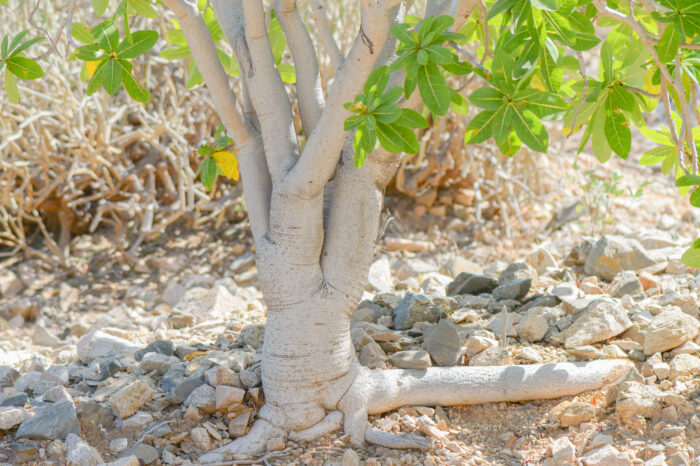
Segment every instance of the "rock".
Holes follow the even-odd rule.
[[[183,298],[186,293],[187,289],[178,282],[178,281],[174,279],[169,281],[167,285],[162,294],[162,300],[170,306],[172,307],[176,306],[179,301]]]
[[[687,341],[682,345],[673,349],[670,354],[674,356],[678,354],[700,354],[700,345],[692,341]]]
[[[131,416],[125,419],[117,419],[116,426],[121,433],[136,433],[145,430],[153,421],[153,417],[150,413],[142,411],[138,411]]]
[[[551,291],[553,295],[566,302],[566,300],[572,300],[582,298],[584,295],[575,282],[563,282],[553,287]]]
[[[157,449],[147,444],[140,443],[123,452],[120,456],[120,458],[127,458],[131,456],[135,456],[141,462],[146,465],[154,463],[159,459],[159,453]]]
[[[190,433],[191,438],[194,443],[201,451],[206,452],[211,449],[211,438],[206,428],[201,427],[197,427],[192,429]]]
[[[453,366],[458,364],[461,358],[461,341],[455,324],[450,321],[442,319],[437,325],[429,327],[424,330],[424,337],[423,346],[430,355],[433,361],[440,366]]]
[[[623,271],[615,277],[609,290],[609,294],[614,297],[618,297],[620,298],[627,295],[635,296],[643,293],[644,289],[641,282],[634,271]]]
[[[370,368],[371,369],[382,369],[386,368],[387,356],[378,344],[372,340],[365,345],[361,350],[358,357],[359,361],[362,365]]]
[[[503,313],[499,312],[490,320],[486,326],[486,329],[492,332],[501,339],[504,332],[504,322]],[[516,313],[508,313],[505,325],[505,332],[507,337],[517,337],[517,332],[514,326],[521,320],[521,316]]]
[[[504,348],[493,346],[485,349],[471,358],[469,360],[469,366],[490,366],[505,365],[509,363],[509,352]]]
[[[229,435],[232,437],[240,437],[245,435],[247,428],[251,415],[251,411],[248,410],[230,420],[228,427]]]
[[[16,438],[27,438],[37,440],[46,439],[50,440],[57,439],[65,439],[69,433],[80,434],[80,427],[75,408],[72,402],[68,401],[61,401],[49,406],[35,409],[35,415],[27,419],[21,424],[16,433]]]
[[[63,400],[73,401],[72,397],[63,385],[57,385],[44,393],[42,397],[42,401],[49,402],[55,402]]]
[[[0,270],[0,295],[4,298],[10,298],[18,294],[24,287],[24,285],[14,272],[4,269],[6,270]]]
[[[615,302],[604,300],[600,300],[590,305],[587,311],[580,317],[568,328],[564,331],[565,345],[566,348],[573,348],[602,341],[620,334],[632,326],[632,323],[627,315],[627,311],[621,306]]]
[[[535,307],[537,308],[531,308],[515,327],[515,329],[519,337],[524,340],[530,342],[534,342],[541,341],[545,336],[549,328],[549,320],[547,316],[550,308]]]
[[[53,440],[49,445],[46,450],[47,454],[51,457],[58,458],[65,457],[67,452],[67,448],[64,442],[60,440]]]
[[[669,366],[670,371],[669,378],[673,379],[680,376],[696,375],[700,375],[700,358],[689,354],[678,354],[670,361]]]
[[[676,308],[664,311],[655,316],[647,328],[644,340],[644,353],[648,355],[668,350],[679,346],[689,340],[692,340],[697,335],[700,324],[698,320]]]
[[[595,409],[592,404],[585,402],[579,402],[565,401],[556,406],[553,410],[562,427],[576,426],[584,422],[590,421],[595,416]]]
[[[388,360],[392,365],[393,367],[405,369],[426,369],[432,365],[429,353],[423,350],[407,350],[405,351],[399,351],[389,356]]]
[[[369,270],[368,277],[368,282],[370,289],[376,292],[384,293],[391,292],[394,286],[391,272],[391,268],[388,257],[386,255],[382,255],[379,259],[372,263]]]
[[[76,412],[80,426],[81,437],[90,443],[95,444],[102,440],[104,436],[103,432],[112,428],[114,421],[114,414],[110,408],[94,401],[85,401],[78,404],[76,408]]]
[[[14,384],[13,387],[16,391],[21,392],[26,392],[29,390],[29,386],[35,384],[40,381],[42,373],[38,371],[30,371],[23,375],[18,378]]]
[[[493,290],[493,297],[498,300],[504,300],[511,299],[518,300],[523,298],[529,291],[532,284],[532,280],[528,278],[523,280],[517,280],[504,283]]]
[[[635,417],[648,418],[654,418],[660,415],[661,409],[660,399],[662,394],[654,385],[647,385],[637,382],[623,382],[620,387],[616,403],[616,414],[619,423],[631,426],[635,425]]]
[[[527,255],[526,262],[535,269],[538,275],[544,275],[549,267],[555,268],[558,266],[556,261],[550,252],[543,247],[539,247]]]
[[[27,412],[24,408],[18,407],[0,407],[0,430],[8,430],[13,428],[22,423],[27,417]]]
[[[252,388],[258,386],[261,382],[259,365],[256,369],[250,368],[244,370],[239,373],[239,377],[244,388]]]
[[[8,395],[4,397],[6,398],[1,398],[0,407],[14,407],[12,406],[20,407],[24,406],[28,402],[29,398],[26,393],[20,393],[15,395]]]
[[[580,457],[579,459],[584,466],[632,466],[633,462],[625,455],[609,444],[591,451]]]
[[[120,390],[109,398],[109,403],[115,415],[123,419],[127,418],[136,412],[146,403],[152,399],[155,393],[154,389],[140,380],[136,380]]]
[[[509,265],[499,276],[498,281],[498,285],[503,285],[510,282],[530,279],[532,283],[536,283],[538,278],[536,270],[525,262],[516,262]]]
[[[57,337],[49,332],[46,328],[38,324],[34,326],[34,332],[32,342],[32,344],[39,346],[51,347],[55,347],[60,346],[64,343]]]
[[[417,322],[425,321],[426,322],[436,323],[442,318],[448,317],[446,311],[440,307],[433,304],[433,301],[428,297],[424,295],[408,292],[398,303],[393,312],[393,318],[394,328],[398,330],[403,330],[411,328]]]
[[[452,277],[455,277],[464,272],[468,272],[474,274],[482,274],[483,271],[480,265],[464,258],[460,256],[457,256],[450,259],[441,270],[444,273]]]
[[[345,450],[343,456],[341,466],[360,466],[360,457],[357,452],[349,448]]]
[[[447,296],[462,295],[468,294],[471,295],[477,295],[483,293],[489,293],[498,286],[498,282],[495,278],[484,275],[475,274],[468,272],[462,272],[447,286],[446,291]]]
[[[660,362],[652,365],[652,369],[658,380],[662,380],[668,377],[670,373],[670,367],[668,363]]]
[[[220,385],[226,385],[241,388],[243,388],[239,375],[235,372],[227,367],[219,366],[215,366],[205,372],[205,377],[208,383],[214,387],[218,387]]]
[[[136,361],[141,361],[146,354],[151,353],[155,353],[167,356],[174,356],[175,352],[175,346],[173,342],[169,340],[157,340],[146,347],[135,352],[134,356],[135,356]]]
[[[530,362],[537,363],[541,363],[543,360],[542,356],[536,348],[532,347],[521,347],[520,352],[520,358]]]
[[[216,410],[216,392],[214,388],[208,385],[204,384],[193,390],[187,398],[184,403],[185,406],[198,408],[202,411],[208,414],[213,414]]]
[[[104,463],[104,466],[140,466],[139,458],[133,455],[128,457],[120,458],[112,462]]]
[[[644,291],[655,289],[663,292],[663,288],[660,281],[656,276],[644,271],[641,271],[638,277]]]
[[[603,235],[593,246],[590,252],[587,256],[584,269],[587,274],[595,275],[606,280],[611,280],[618,274],[623,271],[628,270],[636,271],[655,264],[655,262],[647,253],[643,246],[637,241],[633,239],[611,235]]]
[[[227,289],[222,286],[217,286],[211,289],[197,288],[189,289],[173,310],[173,314],[193,316],[195,322],[201,322],[215,320],[229,321],[233,318],[240,318],[247,310],[247,304],[244,300],[237,296],[232,295]]]
[[[204,384],[204,381],[198,376],[193,376],[189,377],[179,377],[168,382],[167,384],[162,382],[162,386],[168,393],[170,401],[175,404],[183,403],[195,389]],[[166,380],[164,376],[163,380]]]
[[[238,341],[242,342],[245,345],[247,345],[254,349],[258,349],[262,347],[264,342],[265,324],[252,324],[244,327],[241,331],[239,335]]]
[[[584,346],[578,347],[567,350],[567,355],[578,360],[586,360],[603,359],[607,359],[607,355],[605,353],[590,345],[586,345]]]
[[[20,376],[19,372],[13,368],[8,366],[0,366],[0,388],[10,387],[14,385],[17,380]]]
[[[276,451],[283,450],[285,447],[285,442],[283,438],[279,437],[275,437],[267,441],[266,445],[266,449],[268,452],[272,451]]]
[[[159,353],[151,352],[144,355],[139,366],[143,372],[147,373],[149,372],[153,372],[159,375],[165,374],[173,365],[177,364],[181,361],[173,356],[168,356]]]
[[[243,272],[247,270],[255,265],[255,256],[252,251],[247,251],[232,261],[231,265],[229,267],[230,270],[235,273],[239,273]]]
[[[491,338],[475,335],[469,337],[465,342],[465,355],[470,359],[484,350],[491,347],[497,347],[499,343],[497,340]]]
[[[67,452],[66,454],[69,464],[76,466],[95,466],[104,462],[101,456],[97,450],[86,442],[81,439],[78,435],[71,433],[67,435],[66,442]]]
[[[96,330],[85,335],[78,340],[76,349],[79,359],[86,364],[97,358],[105,358],[112,356],[119,358],[133,356],[138,349],[138,347],[129,341],[103,332]]]
[[[557,465],[573,464],[576,456],[576,451],[574,446],[566,435],[558,439],[553,441],[551,448],[552,458]]]
[[[216,410],[221,411],[225,410],[231,406],[242,402],[246,393],[243,389],[235,387],[223,385],[216,386],[215,394],[216,404],[215,403]]]

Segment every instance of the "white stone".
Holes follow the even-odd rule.
[[[127,340],[96,330],[85,335],[78,340],[77,345],[77,354],[81,361],[86,364],[97,358],[105,358],[109,356],[113,356],[118,358],[128,356],[133,357],[134,353],[140,348]]]

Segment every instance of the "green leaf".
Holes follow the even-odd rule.
[[[517,93],[513,98],[514,102],[524,101],[527,105],[527,108],[533,112],[540,120],[555,120],[563,117],[570,107],[568,103],[561,97],[555,94],[542,92],[535,89],[527,89]]]
[[[492,136],[493,132],[493,127],[498,117],[500,117],[502,112],[502,108],[497,111],[486,110],[481,112],[472,119],[468,125],[465,132],[465,143],[470,144],[474,144],[484,142]]]
[[[450,89],[441,73],[435,65],[420,66],[417,79],[419,91],[425,105],[434,113],[438,115],[445,115],[450,106]]]
[[[176,46],[161,50],[160,56],[167,60],[173,61],[176,60],[188,59],[191,55],[189,48],[186,46]]]
[[[603,72],[604,79],[607,83],[613,80],[613,58],[612,49],[609,43],[606,40],[603,44],[601,48],[601,57],[600,61]]]
[[[631,146],[631,133],[624,116],[620,113],[613,111],[607,110],[605,118],[605,133],[606,139],[612,150],[619,156],[625,160],[629,154]]]
[[[389,79],[389,71],[387,66],[380,66],[373,71],[368,78],[365,84],[364,88],[364,92],[366,95],[381,94],[385,89]]]
[[[610,158],[613,151],[607,141],[605,131],[605,123],[606,121],[604,108],[600,107],[596,111],[590,124],[592,132],[592,140],[591,142],[594,155],[601,163],[606,163]]]
[[[427,65],[429,61],[429,57],[427,52],[423,49],[419,49],[417,53],[416,59],[418,64],[421,65]]]
[[[404,126],[387,124],[379,122],[377,124],[377,136],[381,145],[388,151],[394,153],[406,152],[411,153],[418,153],[419,145],[416,137],[412,130]]]
[[[700,185],[700,176],[696,175],[683,175],[676,180],[676,186],[679,187],[695,186]]]
[[[391,27],[391,34],[395,37],[401,42],[410,46],[415,45],[417,42],[414,33],[410,30],[410,26],[407,24],[397,24]]]
[[[691,194],[689,200],[690,204],[695,207],[700,207],[700,189],[695,189]]]
[[[128,62],[124,60],[118,59],[116,61],[120,68],[122,81],[127,92],[133,99],[139,102],[148,102],[150,99],[150,95],[149,91],[140,86],[131,74],[131,71],[128,66]]]
[[[203,78],[193,59],[189,66],[189,72],[188,77],[186,83],[186,89],[190,89],[194,87],[203,83]]]
[[[674,27],[668,26],[665,30],[660,40],[659,44],[655,46],[659,59],[664,64],[672,61],[678,52],[681,41],[681,37],[677,29]]]
[[[496,16],[500,13],[512,7],[517,3],[525,0],[497,0],[489,10],[486,19],[489,20]]]
[[[513,156],[521,147],[523,145],[515,132],[516,131],[510,130],[505,138],[498,143],[499,148],[503,154],[509,157]]]
[[[132,33],[132,41],[131,43],[126,40],[122,41],[117,51],[117,56],[122,59],[131,59],[143,54],[152,48],[158,40],[158,34],[156,31],[148,30],[143,30]]]
[[[214,184],[216,178],[217,172],[217,167],[215,159],[209,155],[202,163],[200,177],[202,184],[206,189],[211,190]]]
[[[460,93],[452,89],[451,90],[451,100],[450,107],[453,112],[463,115],[467,115],[469,111],[469,107],[467,99]]]
[[[20,97],[16,81],[16,79],[13,74],[6,72],[5,75],[5,89],[7,93],[9,101],[15,104],[19,104],[20,100]]]
[[[42,37],[37,37],[26,41],[13,50],[12,44],[10,47],[10,51],[9,52],[10,56],[16,56],[36,43],[37,43],[45,39]]]
[[[118,47],[119,41],[119,33],[117,28],[114,23],[110,21],[106,21],[93,28],[91,32],[97,41],[98,45],[104,50],[109,52],[114,50]]]
[[[85,44],[92,44],[95,40],[89,28],[85,24],[78,22],[74,22],[71,27],[71,34],[74,39]]]
[[[109,2],[109,0],[92,0],[92,6],[94,11],[96,15],[101,16],[103,15],[106,9]]]
[[[645,166],[654,165],[661,162],[669,156],[673,156],[676,154],[676,150],[674,147],[666,146],[659,146],[645,152],[640,159],[639,164]]]
[[[13,74],[21,79],[30,80],[39,78],[43,76],[43,70],[37,62],[28,58],[15,56],[6,60],[7,68]]]
[[[28,30],[25,29],[19,33],[15,36],[14,37],[10,43],[6,53],[7,56],[11,56],[14,49],[20,44],[24,37],[28,34]]]
[[[613,107],[621,109],[625,111],[633,111],[636,106],[636,101],[634,96],[628,91],[620,85],[616,85],[612,87],[609,98],[612,99],[612,103]]]
[[[500,91],[491,87],[482,87],[475,90],[469,97],[469,101],[475,106],[489,110],[496,110],[504,105],[504,94]]]
[[[103,86],[105,90],[109,95],[113,95],[117,92],[121,85],[122,79],[121,66],[117,64],[116,59],[110,59],[105,66],[103,71],[103,75],[104,79]]]
[[[514,111],[512,105],[509,104],[502,107],[497,111],[500,115],[495,121],[493,129],[493,135],[494,139],[499,146],[507,142],[508,136],[511,131],[512,123],[513,123]]]
[[[684,252],[684,253],[681,257],[682,262],[689,267],[696,268],[700,268],[700,249],[694,248],[690,248]]]
[[[381,106],[370,113],[375,117],[378,122],[387,123],[392,123],[399,119],[401,115],[401,108],[396,105],[392,103]]]
[[[81,60],[88,61],[94,61],[99,59],[102,54],[102,49],[96,44],[92,44],[78,47],[72,55],[76,57]]]
[[[514,108],[515,117],[512,119],[513,127],[520,140],[533,150],[540,152],[546,152],[548,145],[548,134],[544,126],[531,110]]]
[[[396,122],[397,125],[414,128],[427,128],[429,125],[427,120],[421,115],[417,112],[411,109],[403,108],[401,114],[401,116]]]
[[[97,67],[92,77],[88,83],[87,92],[88,97],[92,94],[97,91],[104,81],[104,74],[103,76],[104,69],[109,60],[105,59],[100,62]]]
[[[6,57],[8,56],[9,46],[9,38],[8,36],[4,36],[2,42],[0,46],[0,56],[2,57]]]
[[[344,130],[346,131],[350,131],[355,128],[359,126],[365,120],[366,116],[364,115],[353,115],[349,117],[344,121]]]
[[[549,50],[549,44],[551,39],[547,38],[548,44],[544,47],[540,47],[539,53],[540,63],[540,75],[544,84],[548,91],[557,93],[560,89],[563,81],[563,70],[559,67],[557,65]],[[556,47],[552,42],[551,46]]]
[[[150,5],[148,1],[144,0],[127,0],[130,7],[139,14],[144,17],[154,19],[157,17],[157,13],[154,8]]]
[[[283,32],[282,28],[279,21],[274,17],[270,23],[269,36],[270,46],[273,53],[273,57],[276,64],[278,64],[281,62],[286,44],[286,39]]]
[[[455,55],[449,50],[441,46],[437,45],[429,45],[423,49],[428,53],[430,60],[441,65],[453,63]]]
[[[557,0],[530,0],[533,7],[537,8],[541,10],[556,11],[560,8]]]

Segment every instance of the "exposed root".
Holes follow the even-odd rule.
[[[304,430],[290,432],[289,437],[291,440],[298,441],[310,441],[322,436],[329,434],[341,428],[343,420],[343,414],[339,411],[333,411],[328,413],[324,419],[318,423]]]
[[[369,443],[395,449],[415,449],[424,450],[430,448],[430,443],[426,438],[411,434],[395,434],[387,432],[368,426],[365,432],[365,440]]]
[[[230,443],[203,455],[198,459],[201,464],[216,463],[226,461],[228,456],[235,454],[257,455],[265,452],[267,441],[276,437],[285,437],[287,432],[276,427],[269,422],[263,419],[258,419],[253,426],[248,434]]]

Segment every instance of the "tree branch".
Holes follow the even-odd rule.
[[[328,55],[335,70],[337,70],[342,65],[344,58],[337,43],[330,30],[329,22],[325,12],[325,8],[320,0],[310,0],[309,3],[320,39]]]
[[[292,54],[296,68],[296,86],[299,106],[303,128],[308,139],[320,118],[324,105],[324,98],[318,62],[313,42],[297,10],[297,0],[276,0],[274,9],[276,16],[282,27]]]
[[[344,121],[350,114],[342,105],[352,100],[362,90],[364,83],[372,71],[388,36],[390,20],[390,11],[395,0],[362,0],[362,14],[360,30],[349,54],[336,76],[335,82],[330,90],[326,106],[315,129],[309,138],[303,153],[285,181],[285,192],[304,197],[312,197],[322,193],[324,186],[334,173],[348,134],[344,129]]]

